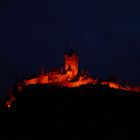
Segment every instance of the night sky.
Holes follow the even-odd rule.
[[[129,82],[135,85],[140,85],[139,72],[140,74],[140,7],[139,9],[140,2],[137,0],[116,0],[118,1],[108,0],[37,0],[1,0],[0,3],[0,72],[0,95],[3,96],[9,87],[25,76],[32,75],[41,71],[41,66],[44,65],[46,70],[47,70],[53,67],[58,67],[63,65],[63,58],[64,52],[70,48],[70,44],[73,44],[73,47],[79,56],[80,62],[80,69],[87,69],[92,76],[99,78],[103,80],[110,76],[117,76],[120,80]]]

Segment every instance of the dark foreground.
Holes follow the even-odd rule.
[[[7,123],[9,123],[10,127],[16,127],[16,132],[18,132],[18,137],[21,139],[30,139],[30,137],[34,139],[69,139],[86,139],[109,140],[123,140],[134,139],[134,137],[139,139],[139,127],[137,130],[137,126],[139,126],[140,114],[139,116],[140,108],[140,104],[139,97],[134,94],[136,93],[129,93],[121,91],[117,91],[106,87],[101,87],[98,85],[91,87],[91,85],[75,89],[69,89],[51,86],[44,86],[38,85],[24,88],[23,92],[19,94],[15,88],[13,93],[17,99],[15,103],[13,104],[13,108],[9,110],[5,109],[1,112],[11,112],[12,117],[8,117]],[[26,129],[28,137],[23,133]]]

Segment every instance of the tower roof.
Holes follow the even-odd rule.
[[[70,57],[74,54],[76,54],[73,48],[70,48],[69,52],[65,53],[67,55]]]
[[[70,48],[69,54],[71,54],[75,53],[73,48]]]

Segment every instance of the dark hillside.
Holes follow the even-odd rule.
[[[128,140],[128,137],[132,136],[138,132],[132,133],[132,130],[136,128],[139,124],[139,105],[140,107],[139,97],[136,97],[136,94],[134,93],[125,92],[111,89],[105,86],[95,85],[88,85],[77,88],[70,89],[57,86],[45,85],[35,85],[33,86],[28,86],[24,87],[22,93],[19,93],[16,86],[13,88],[12,93],[16,97],[16,101],[13,104],[13,108],[5,111],[10,112],[16,114],[14,117],[9,116],[9,117],[6,121],[6,126],[11,127],[10,129],[13,133],[14,138],[17,135],[21,139],[25,139],[29,136],[35,139],[43,138],[52,139],[60,138],[63,139],[78,139],[78,138],[103,140]],[[24,133],[28,131],[28,134]]]
[[[59,122],[59,120],[66,122],[70,125],[72,125],[71,121],[70,120],[76,121],[76,123],[80,123],[82,120],[82,123],[90,121],[90,125],[94,124],[95,123],[104,123],[107,125],[108,121],[112,124],[128,124],[127,121],[132,118],[135,119],[138,117],[136,109],[139,105],[140,107],[139,97],[135,98],[137,94],[129,92],[121,91],[113,89],[111,89],[105,86],[97,85],[89,85],[83,86],[79,88],[73,88],[71,89],[58,86],[46,85],[34,85],[32,86],[28,86],[24,87],[22,92],[18,93],[17,87],[13,88],[13,93],[16,97],[16,101],[13,104],[12,109],[10,109],[10,112],[13,112],[27,114],[45,114],[41,116],[45,116],[50,120],[51,118],[51,120]],[[69,122],[67,119],[69,119],[70,118]]]

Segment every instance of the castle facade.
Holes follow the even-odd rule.
[[[40,75],[30,79],[25,79],[24,81],[24,85],[43,84],[58,84],[69,87],[73,87],[78,86],[85,83],[86,85],[89,82],[95,82],[95,80],[93,78],[85,76],[86,75],[80,75],[79,72],[79,60],[78,55],[74,52],[73,48],[72,50],[71,48],[69,52],[64,54],[64,66],[61,66],[63,67],[51,71],[47,73],[44,72],[44,69],[42,69],[42,71]],[[71,81],[75,79],[75,82],[71,82]]]

